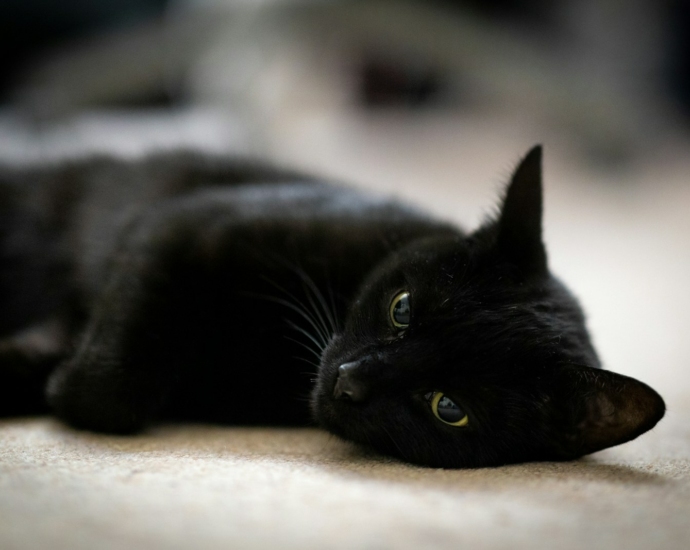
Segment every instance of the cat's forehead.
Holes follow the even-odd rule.
[[[459,238],[445,238],[423,239],[405,247],[394,254],[384,270],[383,275],[393,278],[400,276],[411,279],[449,273],[453,274],[458,271],[466,269],[473,254],[472,248],[466,239]]]
[[[471,238],[454,237],[421,240],[397,252],[376,276],[380,287],[405,285],[424,291],[449,291],[455,288],[462,288],[472,282],[476,282],[478,273],[484,274],[502,268],[496,263],[493,253],[480,246]]]
[[[460,240],[456,239],[451,240],[425,239],[394,253],[373,272],[364,286],[364,295],[369,297],[373,295],[386,294],[396,291],[423,292],[430,288],[440,289],[448,287],[453,281],[458,273],[464,271],[468,263],[468,253]]]
[[[521,309],[550,298],[551,294],[548,274],[525,278],[518,267],[502,259],[492,248],[470,236],[420,240],[397,252],[377,270],[364,287],[356,302],[362,307],[378,307],[386,312],[392,300],[402,292],[408,292],[414,317],[431,322],[435,320],[446,323],[459,321],[465,322],[473,316],[494,313],[509,306]],[[556,296],[557,302],[564,302],[563,297]]]

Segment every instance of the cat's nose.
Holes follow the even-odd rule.
[[[363,401],[366,397],[366,389],[363,383],[355,378],[355,374],[358,366],[360,365],[360,361],[355,361],[340,365],[338,370],[339,375],[335,385],[333,394],[335,399],[348,399],[354,402]]]

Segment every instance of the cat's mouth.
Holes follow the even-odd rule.
[[[374,390],[357,378],[360,361],[350,361],[332,369],[330,382],[315,389],[313,404],[314,416],[323,428],[337,436],[375,450],[386,455],[407,459],[400,446],[392,442],[396,429],[382,422],[381,410],[391,410],[391,398],[374,396]]]

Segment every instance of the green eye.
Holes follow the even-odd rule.
[[[394,326],[400,328],[406,328],[410,323],[411,312],[410,307],[409,292],[401,292],[393,298],[389,310],[390,319]]]
[[[441,392],[434,392],[431,396],[430,405],[435,416],[440,420],[448,425],[460,427],[467,425],[469,421],[468,417],[462,409],[453,401]]]

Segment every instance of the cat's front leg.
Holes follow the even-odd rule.
[[[59,417],[77,427],[99,431],[126,433],[139,430],[160,410],[178,378],[179,359],[176,355],[176,346],[180,339],[176,331],[176,286],[179,282],[175,275],[180,273],[181,243],[176,240],[175,220],[143,216],[123,235],[121,245],[113,257],[101,292],[95,302],[80,342],[73,356],[62,363],[50,378],[47,388],[48,402]]]

